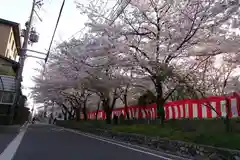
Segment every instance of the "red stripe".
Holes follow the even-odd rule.
[[[170,106],[170,107],[172,111],[172,119],[176,119],[176,112],[174,108],[174,106]]]
[[[189,103],[189,118],[193,118],[193,103]]]
[[[207,102],[211,103],[212,102],[216,102],[216,109],[218,114],[222,114],[221,112],[220,101],[225,99],[225,97],[221,96],[213,96],[204,99],[196,100],[189,100],[191,99],[182,100],[171,102],[166,103],[165,108],[165,113],[166,117],[165,117],[167,120],[170,119],[170,109],[172,109],[173,113],[172,112],[173,118],[173,119],[177,119],[182,118],[181,114],[181,110],[183,111],[183,117],[186,117],[186,113],[185,104],[188,104],[189,118],[193,118],[193,108],[192,103],[198,104],[197,110],[198,112],[198,118],[204,118],[201,103]],[[231,118],[232,116],[232,108],[231,99],[236,98],[237,107],[238,111],[238,116],[240,116],[240,97],[239,93],[233,93],[233,95],[229,96],[228,97],[230,101],[231,110],[230,115]],[[119,115],[123,112],[125,116],[126,114],[126,110],[124,108],[120,108],[114,109],[112,115],[115,114]],[[154,111],[153,114],[151,118],[155,118],[156,116],[156,104],[152,104],[152,105],[145,106],[147,110],[151,110],[153,107]],[[206,110],[207,118],[212,118],[212,111],[210,107],[207,107]],[[106,119],[106,115],[104,111],[100,110],[98,114],[98,118]],[[140,106],[128,106],[127,111],[132,111],[140,108]],[[88,113],[88,118],[90,119],[94,119],[95,117],[96,112],[94,111]],[[138,114],[139,115],[131,114],[141,118],[142,116],[140,110]],[[146,118],[150,117],[149,113],[147,112]],[[172,107],[174,106],[178,106],[176,110]],[[176,111],[178,115],[176,118]],[[180,109],[180,104],[182,108]]]
[[[209,104],[206,104],[207,116],[207,118],[212,118],[212,109],[207,105]],[[211,106],[211,101],[210,104]]]
[[[198,114],[198,118],[202,119],[203,118],[202,109],[202,103],[197,103],[197,108]]]
[[[181,118],[186,118],[186,113],[185,104],[187,103],[183,103],[182,108],[183,106],[183,117]]]
[[[219,115],[221,115],[220,101],[217,101],[216,104],[217,117],[219,117]]]
[[[165,107],[165,119],[168,120],[169,120],[169,107]]]

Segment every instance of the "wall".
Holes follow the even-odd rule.
[[[0,24],[0,36],[1,34],[0,41],[0,53],[1,55],[16,61],[17,59],[17,52],[16,43],[14,38],[14,34],[12,28],[12,27],[6,25]]]
[[[12,64],[3,59],[0,58],[0,75],[2,75],[15,76],[16,74],[13,69],[11,65],[12,65]]]
[[[16,61],[17,59],[17,52],[16,43],[14,38],[14,34],[12,28],[11,29],[8,42],[7,47],[5,54],[6,57]]]
[[[1,34],[0,39],[0,55],[5,56],[6,52],[6,48],[8,44],[10,32],[11,32],[11,27],[1,24],[0,25],[0,36]]]

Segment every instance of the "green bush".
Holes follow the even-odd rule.
[[[164,138],[175,140],[180,140],[195,143],[220,147],[235,149],[240,149],[240,127],[238,123],[239,119],[233,119],[231,122],[233,130],[231,133],[225,133],[225,126],[223,120],[219,119],[193,120],[184,120],[173,120],[167,121],[165,125],[163,126],[156,124],[147,125],[147,124],[124,125],[118,126],[113,126],[112,129],[115,132],[121,132],[134,133],[146,135],[151,136],[158,136]]]

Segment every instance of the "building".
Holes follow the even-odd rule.
[[[9,58],[5,57],[1,55],[0,56],[0,75],[14,76],[14,78],[17,74],[17,71],[19,67],[19,63]]]
[[[0,124],[7,124],[12,123],[11,119],[14,121],[19,121],[19,114],[23,114],[24,106],[21,99],[25,99],[23,98],[22,97],[22,93],[20,93],[20,97],[14,109],[12,107],[15,102],[16,95],[16,79],[17,73],[19,66],[18,60],[18,56],[20,53],[21,44],[20,31],[20,24],[15,22],[10,21],[3,19],[0,18]],[[28,113],[26,109],[25,109],[24,113]]]
[[[3,19],[0,18],[0,55],[4,57],[8,58],[15,61],[18,61],[18,56],[20,53],[21,44],[20,31],[20,24],[15,22],[10,21]]]

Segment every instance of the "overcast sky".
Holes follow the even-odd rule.
[[[40,35],[39,43],[33,45],[32,48],[30,45],[29,48],[31,49],[44,52],[48,49],[51,38],[55,25],[57,18],[62,2],[62,0],[44,0],[44,5],[42,9],[38,12],[43,21],[41,23],[36,17],[34,20],[34,25],[36,28]],[[86,19],[85,17],[81,16],[75,5],[74,0],[66,0],[65,6],[60,21],[55,37],[55,43],[60,41],[66,40],[83,27]],[[32,0],[0,0],[0,18],[6,19],[20,23],[22,28],[24,27],[24,23],[28,20],[30,13],[32,2]],[[34,82],[31,80],[33,76],[37,74],[34,68],[39,68],[39,65],[37,63],[39,60],[31,58],[27,58],[24,69],[23,78],[23,83],[24,89],[23,91],[25,95],[28,95],[30,92],[28,88],[34,86]],[[33,55],[36,53],[27,53]]]
[[[29,46],[29,49],[45,52],[48,49],[59,12],[63,0],[43,0],[44,4],[41,10],[37,12],[43,21],[39,21],[36,16],[33,22],[34,26],[39,34],[40,34],[40,38],[38,43],[33,45],[34,46]],[[76,0],[67,0],[66,1],[62,14],[58,28],[55,36],[53,45],[62,41],[67,40],[74,34],[80,30],[84,27],[84,22],[86,22],[87,18],[81,15],[76,7],[75,2]],[[29,17],[32,5],[32,0],[0,0],[0,18],[6,19],[12,21],[14,21],[21,24],[21,28],[23,28],[25,23]],[[25,65],[23,73],[23,87],[24,85],[23,93],[29,98],[30,88],[34,86],[34,82],[32,81],[32,77],[36,75],[37,73],[34,68],[41,68],[36,61],[43,61],[32,58],[26,58]],[[108,6],[113,6],[116,2],[116,0],[109,0]],[[88,3],[90,0],[77,0],[82,3]],[[36,56],[36,53],[29,52],[26,54],[31,54]],[[32,100],[28,99],[30,104],[32,104]]]

